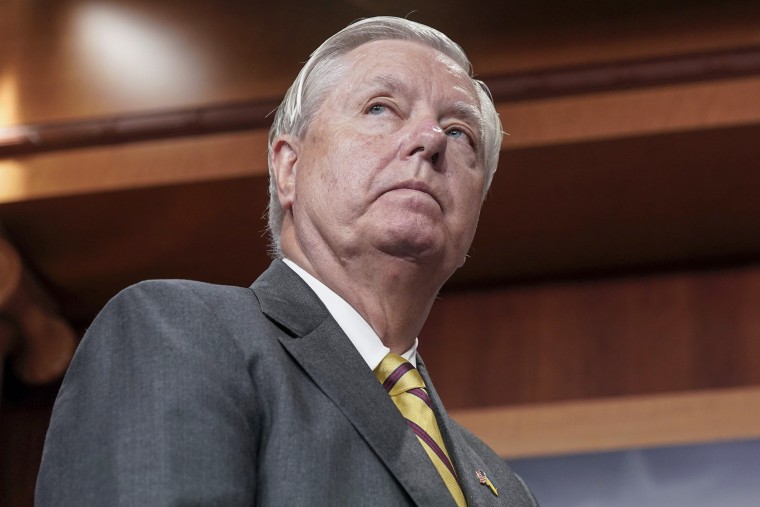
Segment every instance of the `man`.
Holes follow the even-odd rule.
[[[89,329],[68,372],[54,409],[37,488],[37,505],[471,505],[536,505],[526,487],[488,447],[449,419],[416,352],[418,334],[441,286],[464,261],[475,231],[481,204],[496,166],[501,137],[499,118],[483,86],[469,76],[469,63],[459,47],[438,31],[403,19],[375,18],[357,22],[327,40],[311,57],[280,105],[270,136],[270,227],[279,259],[248,289],[181,281],[144,282],[122,292],[110,302]]]

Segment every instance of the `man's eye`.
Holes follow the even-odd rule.
[[[446,135],[454,139],[461,139],[466,140],[474,149],[475,145],[473,140],[467,131],[463,129],[453,127],[446,130]]]
[[[465,138],[469,141],[472,142],[468,134],[465,130],[457,128],[451,128],[447,130],[446,134],[451,137],[457,139],[461,138]]]
[[[368,110],[368,113],[374,115],[378,115],[386,111],[386,106],[379,104],[375,104],[371,106],[370,106]]]

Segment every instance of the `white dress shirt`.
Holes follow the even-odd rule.
[[[283,258],[284,262],[309,285],[326,307],[328,311],[348,337],[371,370],[375,370],[382,360],[391,351],[382,342],[377,334],[361,315],[347,302],[325,285],[288,258]],[[416,350],[419,342],[416,337],[413,346],[401,355],[403,357],[416,367]]]

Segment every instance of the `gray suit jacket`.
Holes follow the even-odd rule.
[[[277,260],[249,289],[183,281],[142,282],[120,293],[102,310],[81,342],[56,401],[46,441],[36,493],[37,506],[194,505],[244,506],[253,505],[310,506],[365,505],[453,506],[453,500],[413,433],[364,361],[310,288],[285,264]],[[433,400],[442,431],[470,506],[532,506],[536,503],[522,481],[481,441],[449,419],[421,360],[418,365]],[[498,497],[477,481],[476,470],[483,470],[500,492]]]

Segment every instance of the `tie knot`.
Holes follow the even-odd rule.
[[[418,370],[402,357],[393,353],[389,353],[381,362],[375,370],[375,375],[389,394],[392,396],[408,391],[415,388],[425,388],[425,384]]]

